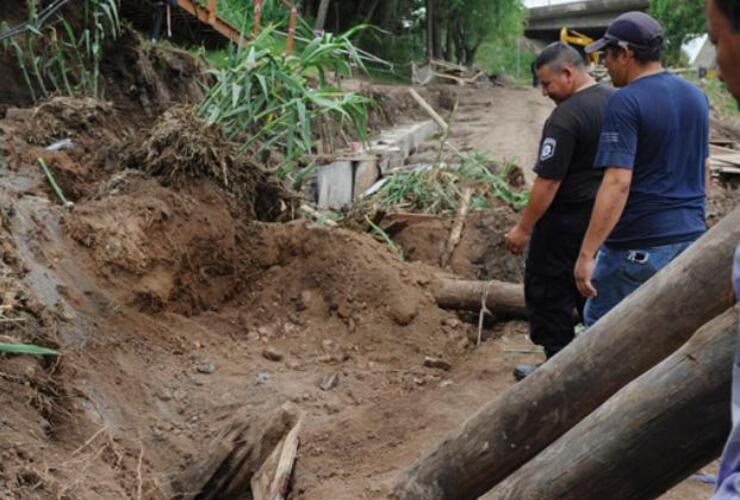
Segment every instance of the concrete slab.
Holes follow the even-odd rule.
[[[341,160],[319,168],[317,172],[318,207],[324,209],[338,208],[353,202],[353,197],[354,170],[352,161],[346,160]]]

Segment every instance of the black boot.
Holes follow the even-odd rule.
[[[513,371],[513,375],[517,381],[521,381],[532,373],[543,364],[541,363],[537,364],[522,364],[516,365]]]

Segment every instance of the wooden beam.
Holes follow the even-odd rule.
[[[208,0],[209,18],[209,22],[211,25],[215,25],[216,20],[217,16],[217,0]]]
[[[211,25],[216,31],[236,44],[243,43],[248,43],[248,39],[241,36],[239,31],[220,17],[216,17],[213,23],[210,22],[210,14],[209,10],[199,5],[192,0],[177,0],[177,5],[195,17],[203,23]]]
[[[501,499],[556,498],[561,500],[655,498],[718,456],[730,429],[730,401],[733,363],[738,324],[736,311],[732,308],[702,327],[686,344],[664,361],[632,382],[557,441],[517,471],[494,490],[494,497]]]
[[[620,389],[675,351],[701,326],[723,312],[730,305],[732,293],[730,276],[735,248],[740,240],[740,206],[724,218],[682,254],[536,371],[489,403],[443,440],[428,455],[400,474],[394,490],[395,498],[403,500],[465,500],[478,498],[527,462],[589,414]]]

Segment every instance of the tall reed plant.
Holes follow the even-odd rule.
[[[28,29],[21,40],[19,36],[11,40],[10,45],[34,101],[54,95],[83,96],[102,98],[103,94],[101,73],[100,69],[103,56],[103,47],[107,41],[117,38],[121,31],[121,22],[119,16],[119,0],[83,0],[81,22],[73,24],[60,14],[46,25],[41,26],[38,19],[36,0],[28,0]]]
[[[265,150],[278,150],[286,158],[277,172],[284,176],[292,173],[298,158],[315,151],[322,137],[344,137],[346,143],[352,138],[366,140],[368,99],[355,92],[343,92],[331,79],[332,74],[337,82],[341,77],[351,75],[353,66],[364,70],[363,64],[350,40],[352,32],[339,35],[326,34],[311,41],[294,54],[286,55],[276,49],[275,27],[267,27],[247,45],[234,48],[224,66],[212,71],[216,81],[199,107],[198,114],[210,123],[220,123],[229,137],[240,141],[245,149],[258,156]]]

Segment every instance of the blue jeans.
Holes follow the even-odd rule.
[[[655,247],[627,250],[616,250],[603,246],[597,254],[595,270],[592,276],[592,283],[598,292],[597,296],[587,301],[584,310],[584,322],[586,327],[590,327],[625,298],[653,276],[693,243],[693,241],[684,242]]]

